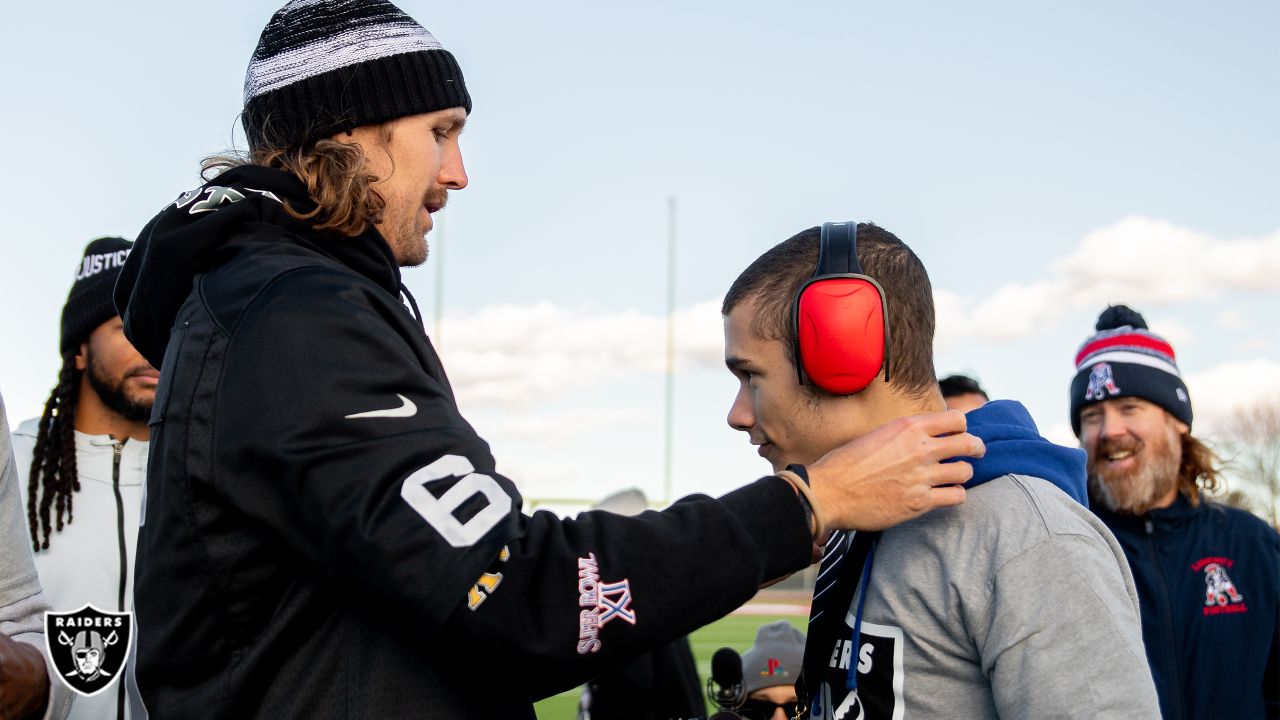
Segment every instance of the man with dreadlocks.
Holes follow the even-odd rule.
[[[13,435],[15,460],[27,479],[25,503],[37,569],[52,611],[68,612],[89,604],[106,611],[132,610],[132,567],[148,452],[148,421],[159,373],[141,357],[122,333],[122,323],[113,304],[112,290],[133,244],[121,238],[98,238],[86,246],[61,316],[60,350],[63,365],[42,416],[22,423]],[[115,689],[90,697],[77,698],[71,718],[125,718],[123,682]]]

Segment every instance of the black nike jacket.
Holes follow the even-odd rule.
[[[741,605],[765,582],[806,566],[811,547],[805,514],[788,483],[767,477],[717,499],[698,495],[634,518],[591,511],[567,521],[546,512],[525,514],[515,484],[497,473],[487,445],[460,415],[443,368],[419,322],[401,301],[400,273],[387,244],[374,229],[352,238],[321,234],[285,211],[311,208],[303,184],[285,172],[247,165],[227,172],[169,205],[143,230],[115,291],[130,341],[162,371],[151,421],[151,458],[136,559],[137,679],[146,708],[154,718],[533,718],[531,702],[584,682],[609,664],[672,641]]]

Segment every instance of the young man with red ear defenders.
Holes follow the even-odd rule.
[[[888,316],[883,288],[875,280],[864,273],[856,253],[857,224],[852,222],[824,223],[821,227],[817,268],[811,278],[796,292],[792,314],[795,362],[799,382],[812,384],[832,394],[849,395],[864,389],[883,372],[888,381]]]
[[[969,431],[984,440],[987,455],[974,462],[966,504],[932,513],[881,532],[834,533],[826,547],[815,590],[799,697],[811,718],[998,717],[1159,718],[1157,700],[1143,651],[1136,592],[1121,548],[1087,508],[1083,452],[1048,443],[1020,403],[1001,400],[967,414]],[[944,408],[933,365],[934,308],[928,275],[918,257],[895,235],[872,224],[844,225],[806,230],[762,254],[735,282],[724,299],[726,363],[741,385],[728,414],[729,425],[746,433],[779,476],[803,478],[807,463],[887,422],[906,422]],[[827,283],[832,290],[815,299],[808,295]]]

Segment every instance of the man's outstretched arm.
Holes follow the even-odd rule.
[[[981,439],[967,433],[965,415],[958,411],[899,418],[850,443],[833,450],[808,468],[817,512],[825,529],[881,531],[937,508],[964,503],[965,491],[961,485],[972,477],[972,467],[966,462],[942,463],[949,458],[980,457],[986,452]]]
[[[964,499],[964,490],[936,486],[964,482],[972,473],[967,464],[940,461],[982,450],[980,441],[964,433],[965,419],[959,412],[895,422],[813,463],[811,502],[818,522],[807,522],[800,498],[784,480],[770,476],[719,498],[689,497],[667,510],[630,518],[590,511],[568,521],[547,513],[525,514],[515,484],[498,473],[487,445],[460,415],[443,377],[348,286],[350,280],[336,271],[293,272],[259,294],[255,308],[242,317],[226,353],[225,376],[238,378],[221,389],[217,452],[225,469],[211,480],[219,493],[243,512],[267,524],[307,562],[365,593],[367,601],[408,619],[427,642],[447,635],[447,645],[479,667],[523,668],[520,677],[532,695],[569,686],[590,676],[608,659],[644,652],[722,616],[750,598],[763,583],[808,565],[816,529],[876,529]],[[260,370],[261,357],[276,358],[281,367],[306,367],[308,372],[272,374]]]

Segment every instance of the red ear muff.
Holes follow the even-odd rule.
[[[842,250],[828,248],[828,230],[857,227],[852,224],[828,224],[823,226],[823,244],[818,271],[797,293],[793,310],[796,363],[801,383],[808,381],[831,394],[846,395],[864,390],[885,368],[887,381],[888,320],[883,290],[875,280],[858,272],[831,272],[829,257],[835,256],[839,262],[850,262],[849,269],[860,271],[852,231],[836,235],[834,242],[849,242],[851,246]]]

